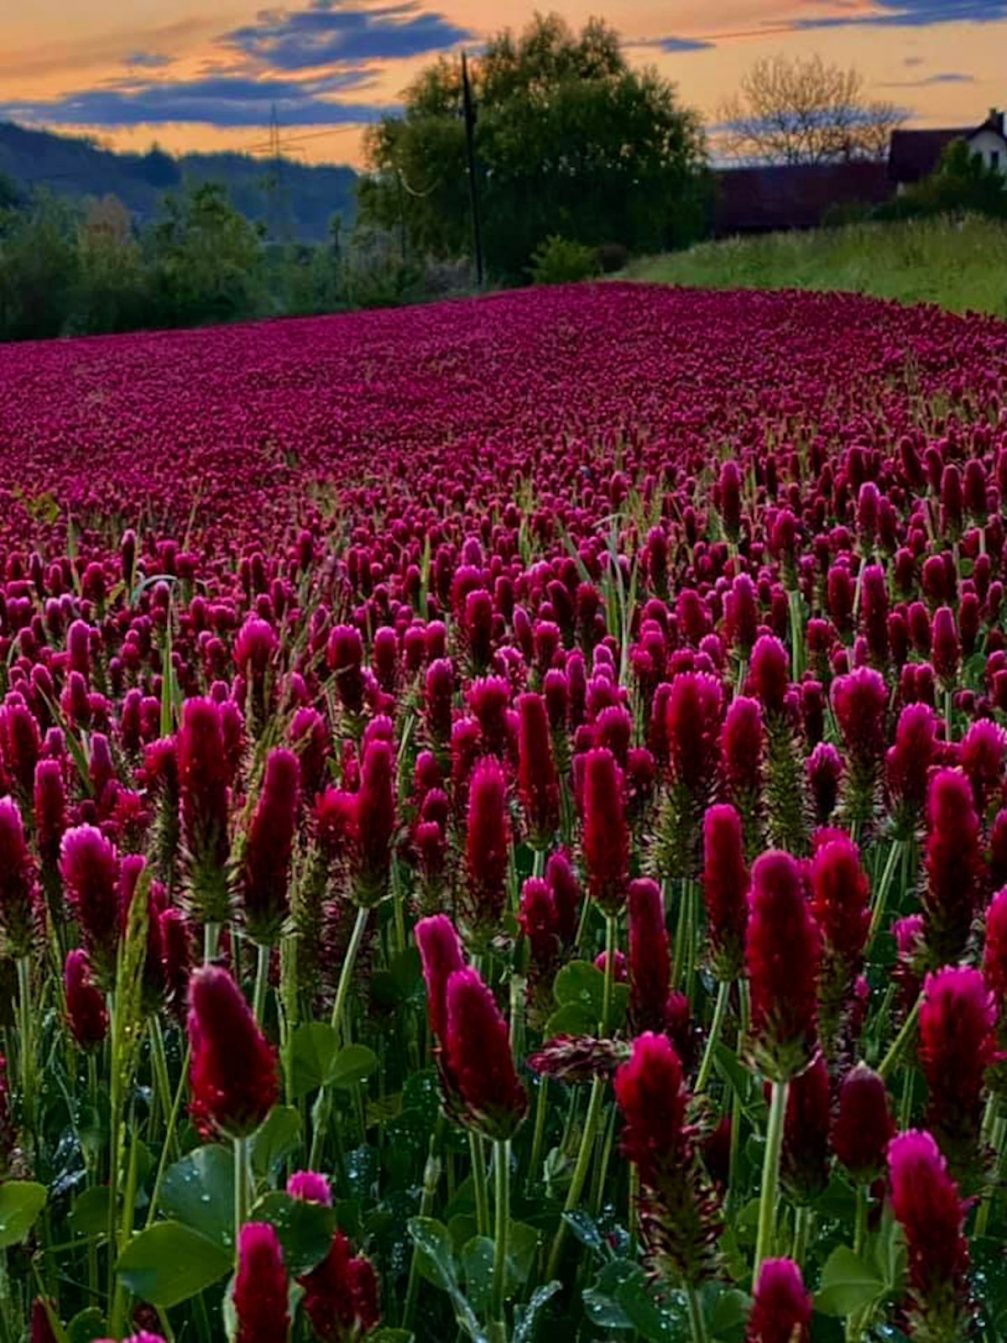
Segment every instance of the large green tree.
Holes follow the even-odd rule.
[[[704,229],[707,188],[704,141],[697,115],[679,105],[674,86],[651,69],[630,68],[612,28],[593,19],[576,35],[558,15],[538,16],[519,37],[507,31],[493,38],[470,68],[476,104],[476,153],[486,255],[490,269],[501,278],[521,279],[536,245],[555,233],[586,244],[619,243],[634,251],[659,250],[690,242]],[[472,246],[460,66],[456,58],[444,58],[424,71],[406,94],[403,115],[383,119],[368,135],[369,174],[359,187],[364,221],[403,231],[416,251],[442,257],[464,255]]]

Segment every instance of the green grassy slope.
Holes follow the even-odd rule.
[[[1007,318],[1007,225],[973,216],[960,221],[944,219],[902,223],[862,224],[807,233],[776,234],[700,244],[685,252],[635,261],[629,272],[630,278],[704,288],[788,288],[854,291],[909,303],[930,301],[955,311],[980,310]]]

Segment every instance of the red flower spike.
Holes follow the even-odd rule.
[[[192,1115],[203,1131],[216,1131],[232,1138],[252,1133],[266,1117],[278,1098],[279,1088],[275,1054],[263,1036],[241,992],[225,969],[205,965],[194,973],[190,982],[190,1007],[188,1029],[191,1051],[190,1078]]]
[[[450,974],[446,990],[446,1061],[451,1078],[457,1089],[465,1123],[494,1140],[508,1139],[522,1120],[527,1107],[527,1097],[516,1072],[507,1023],[500,1013],[492,994],[474,969],[462,969]]]
[[[966,1209],[933,1136],[926,1131],[911,1130],[897,1135],[888,1146],[888,1164],[893,1213],[904,1231],[908,1248],[910,1290],[909,1315],[913,1334],[935,1339],[958,1339],[968,1337],[973,1313],[968,1289],[969,1247],[964,1232]]]
[[[629,839],[622,793],[622,779],[613,755],[606,747],[589,750],[583,757],[583,847],[588,876],[588,893],[606,914],[615,914],[625,903],[629,856]]]
[[[799,1265],[788,1259],[766,1259],[761,1266],[746,1329],[746,1343],[809,1343],[813,1307],[811,1294],[806,1290]]]
[[[785,1081],[802,1071],[813,1054],[817,1035],[817,991],[821,951],[820,935],[806,899],[801,869],[791,855],[773,850],[759,858],[753,868],[746,943],[746,962],[751,989],[751,1044],[756,1063],[771,1081]]]
[[[288,1282],[281,1246],[274,1227],[267,1223],[248,1222],[240,1230],[238,1250],[238,1264],[233,1286],[233,1303],[237,1326],[234,1343],[285,1343],[289,1333]]]
[[[662,893],[657,883],[649,879],[639,879],[630,883],[628,890],[630,1007],[631,1019],[637,1029],[659,1030],[663,1027],[670,975],[669,939],[666,927]]]

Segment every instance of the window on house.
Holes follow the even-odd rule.
[[[990,152],[990,167],[995,170],[999,170],[1000,166],[1000,153],[997,149]]]

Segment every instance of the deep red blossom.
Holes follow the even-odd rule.
[[[631,882],[628,889],[630,1009],[634,1026],[638,1029],[656,1030],[663,1026],[670,976],[670,945],[666,926],[661,889],[655,881],[644,878]]]
[[[277,940],[289,912],[289,879],[300,798],[300,772],[296,754],[284,748],[275,748],[267,758],[262,787],[248,833],[243,856],[239,890],[246,926],[251,939],[263,945],[271,945]]]
[[[751,658],[748,684],[751,693],[759,699],[767,713],[776,714],[782,712],[789,683],[790,659],[786,649],[780,640],[770,635],[762,635],[755,643]]]
[[[945,769],[932,776],[927,799],[927,832],[924,862],[926,885],[922,899],[925,916],[927,944],[939,963],[951,963],[961,956],[969,936],[973,920],[981,907],[985,874],[980,845],[979,822],[974,808],[972,792],[967,779],[957,770]]]
[[[94,970],[102,982],[110,981],[114,972],[120,925],[117,885],[119,877],[119,861],[115,847],[93,825],[83,825],[66,831],[61,846],[60,869],[68,901],[81,928]]]
[[[263,1036],[243,995],[226,970],[206,965],[193,974],[190,983],[189,1040],[191,1049],[190,1082],[193,1115],[200,1126],[234,1137],[252,1133],[265,1118],[278,1098],[279,1088],[276,1055]]]
[[[816,1037],[817,1007],[816,1000],[821,950],[820,936],[805,895],[803,879],[798,863],[785,852],[771,851],[758,858],[753,868],[746,941],[746,961],[751,991],[752,1046],[765,1074],[774,1080],[784,1080],[802,1070],[812,1053]]]
[[[998,1010],[980,972],[969,967],[947,967],[926,977],[919,1021],[920,1040],[919,1053],[929,1092],[927,1123],[951,1161],[962,1158],[978,1139],[986,1071],[997,1054],[995,1032]]]
[[[455,971],[465,968],[465,958],[460,940],[453,924],[445,915],[435,915],[418,921],[414,933],[421,960],[427,995],[428,1018],[433,1035],[442,1045],[446,1043],[447,1021],[446,989],[449,978]]]
[[[297,1281],[304,1290],[303,1308],[317,1337],[323,1343],[353,1343],[376,1328],[380,1322],[379,1294],[377,1276],[369,1260],[363,1256],[354,1256],[347,1236],[339,1229],[334,1236],[328,1254],[319,1265]]]
[[[969,1252],[964,1230],[966,1208],[932,1134],[912,1129],[893,1138],[887,1151],[893,1213],[905,1233],[908,1250],[912,1316],[931,1331],[931,1338],[966,1338],[971,1314],[968,1287]]]
[[[621,774],[611,752],[604,747],[587,751],[583,759],[583,846],[590,895],[607,914],[617,911],[625,902],[629,855],[629,836],[626,823]]]
[[[238,1245],[238,1260],[233,1289],[233,1303],[236,1320],[235,1343],[285,1343],[290,1327],[288,1303],[288,1282],[281,1245],[274,1226],[264,1222],[248,1222],[241,1228]]]
[[[877,1177],[883,1166],[888,1143],[895,1131],[885,1081],[862,1062],[845,1074],[839,1086],[836,1112],[831,1135],[832,1148],[836,1156],[859,1184],[867,1184]]]
[[[104,996],[94,983],[87,953],[81,949],[74,949],[68,953],[64,968],[64,988],[66,1001],[68,1026],[77,1044],[84,1050],[94,1049],[102,1043],[108,1031],[109,1019]]]
[[[702,887],[712,959],[718,975],[725,979],[736,979],[741,969],[748,916],[749,873],[745,862],[741,820],[736,810],[727,803],[707,808],[703,824],[703,860]]]
[[[527,1097],[516,1071],[507,1025],[490,991],[474,969],[461,969],[452,973],[447,980],[445,1042],[447,1063],[453,1083],[457,1088],[467,1122],[491,1138],[509,1138],[523,1117],[527,1106]]]
[[[673,779],[691,794],[704,800],[712,790],[718,761],[723,698],[722,684],[715,677],[700,673],[682,673],[672,679],[666,705],[666,725],[670,768]]]
[[[479,940],[498,933],[506,899],[506,884],[510,859],[511,829],[508,808],[506,779],[503,770],[494,757],[484,757],[474,768],[470,785],[465,845],[466,883],[464,899],[467,925]]]
[[[624,1120],[621,1144],[624,1155],[639,1168],[641,1179],[647,1183],[656,1183],[664,1162],[679,1158],[685,1138],[685,1121],[687,1097],[681,1060],[667,1036],[647,1032],[634,1041],[632,1057],[618,1068],[613,1083],[616,1100]]]
[[[518,790],[531,843],[537,848],[546,849],[559,826],[560,816],[560,783],[553,755],[545,702],[540,695],[524,694],[517,698],[518,724]]]
[[[396,817],[395,751],[391,742],[383,739],[371,739],[364,747],[356,805],[357,862],[354,877],[354,897],[360,905],[372,906],[380,902],[387,892],[390,874]]]
[[[811,1295],[805,1288],[800,1267],[790,1259],[766,1259],[761,1266],[746,1329],[746,1343],[809,1343],[813,1308]]]

